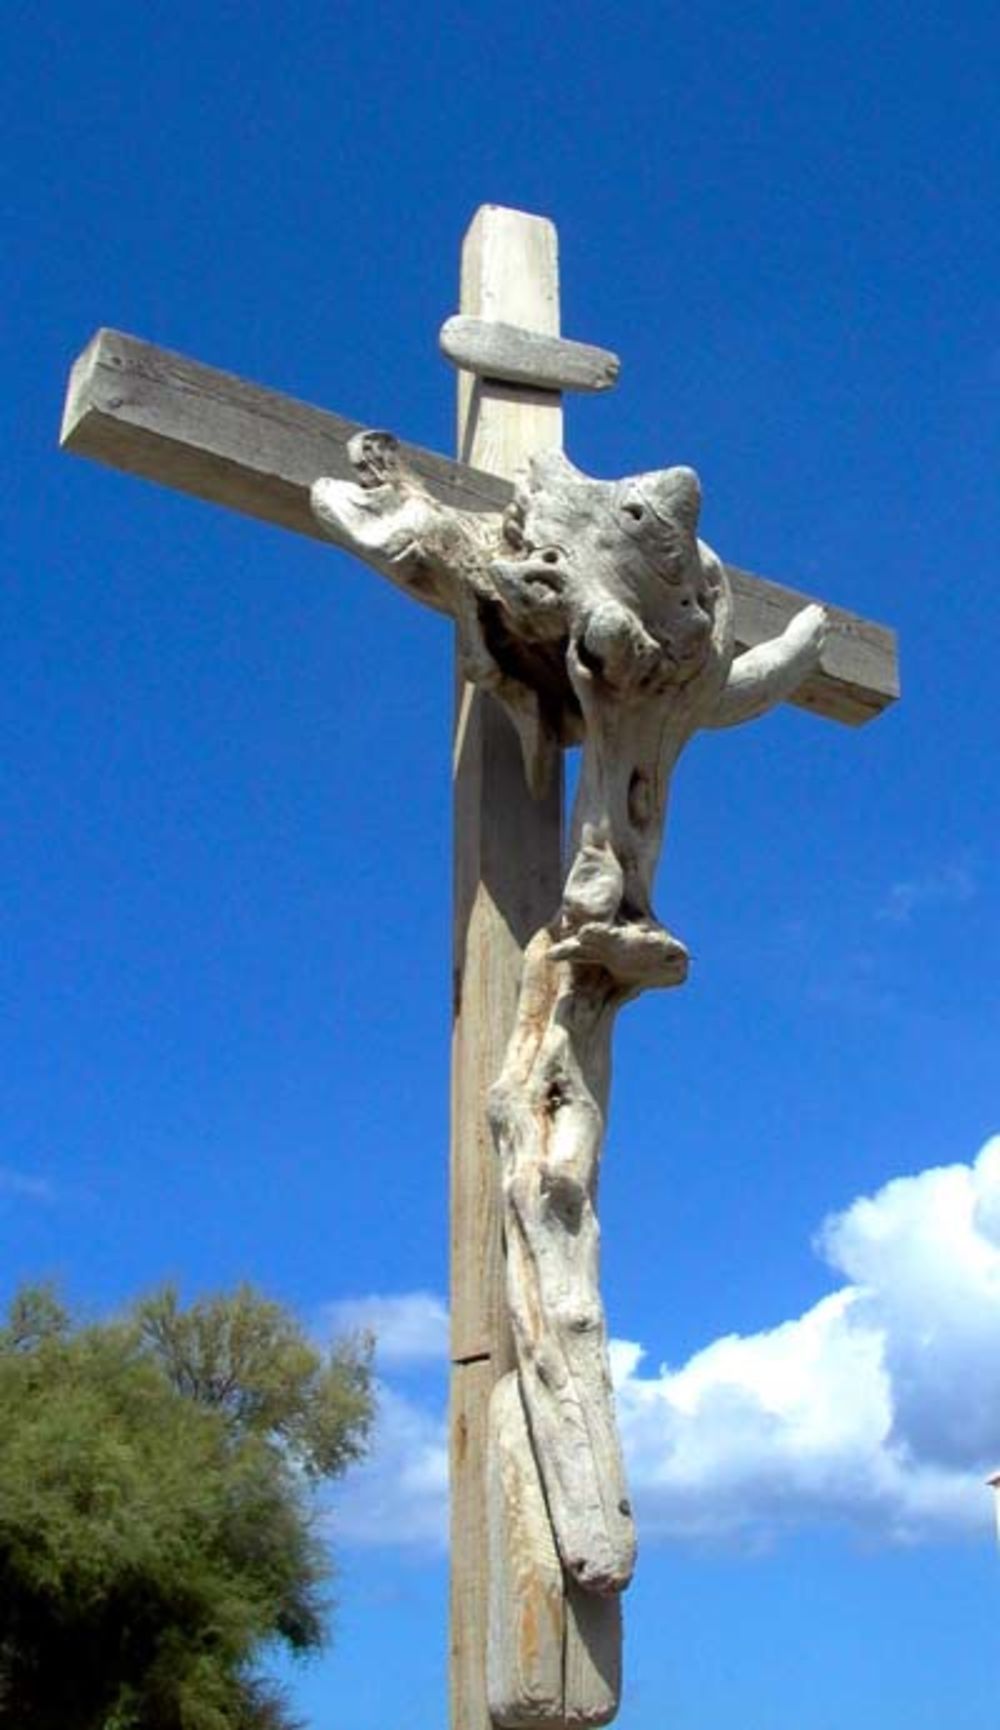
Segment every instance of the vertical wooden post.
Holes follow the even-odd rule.
[[[455,897],[451,1187],[451,1730],[491,1730],[484,1683],[488,1604],[485,1469],[488,1401],[494,1382],[514,1365],[504,1300],[497,1163],[486,1120],[486,1093],[498,1074],[513,1023],[524,945],[557,907],[561,888],[562,778],[540,802],[527,792],[515,730],[496,701],[459,680],[454,765]],[[486,205],[478,211],[466,237],[462,255],[461,312],[559,335],[558,241],[551,221],[503,208]],[[562,398],[556,393],[459,376],[458,454],[476,466],[508,478],[533,451],[562,447]]]

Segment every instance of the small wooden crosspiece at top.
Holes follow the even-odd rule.
[[[455,993],[452,1178],[452,1730],[608,1723],[620,1696],[620,1594],[633,1572],[635,1533],[615,1425],[597,1266],[596,1186],[607,1108],[611,1032],[618,1009],[645,988],[683,982],[688,952],[653,913],[652,891],[672,770],[696,730],[738,724],[786,700],[850,724],[870,719],[898,695],[893,633],[723,563],[697,536],[701,489],[692,470],[672,467],[606,483],[581,474],[562,454],[562,392],[608,389],[618,374],[614,355],[560,337],[555,229],[544,219],[484,206],[465,239],[460,312],[441,331],[441,348],[459,368],[459,462],[453,462],[112,332],[100,332],[73,368],[62,434],[66,448],[312,536],[330,535],[412,596],[455,619],[460,677],[455,745]],[[561,751],[578,743],[584,755],[565,871],[562,864]]]

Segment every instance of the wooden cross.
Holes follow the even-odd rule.
[[[529,795],[514,728],[494,698],[459,682],[455,740],[455,997],[452,1084],[451,1722],[454,1730],[491,1730],[485,1675],[489,1589],[484,1485],[487,1407],[494,1384],[514,1364],[505,1303],[495,1155],[486,1126],[485,1096],[500,1070],[513,1023],[525,944],[552,916],[562,885],[562,794],[558,775],[542,799]],[[115,332],[99,331],[73,367],[62,430],[64,448],[318,539],[323,534],[310,506],[310,489],[319,476],[355,477],[346,449],[358,425]],[[460,316],[443,327],[442,348],[459,363],[458,462],[406,445],[402,456],[437,499],[468,511],[496,513],[510,503],[512,476],[531,454],[562,449],[562,390],[605,388],[617,371],[613,356],[560,340],[556,231],[543,219],[487,205],[475,217],[463,250]],[[520,1601],[522,1625],[508,1658],[533,1704],[530,1721],[575,1725],[607,1721],[617,1707],[617,1599],[593,1598],[564,1582],[537,1578]],[[828,607],[832,627],[818,667],[792,700],[824,717],[855,724],[876,716],[898,693],[893,634],[885,628]],[[737,645],[745,649],[777,635],[807,601],[802,595],[727,565],[735,602]]]

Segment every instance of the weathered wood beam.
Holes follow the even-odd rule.
[[[487,1487],[490,1402],[496,1385],[515,1363],[506,1304],[498,1167],[487,1122],[487,1096],[500,1070],[515,1015],[524,947],[558,902],[561,879],[562,775],[554,776],[542,801],[528,792],[518,742],[508,716],[491,695],[459,680],[454,779],[455,914],[451,1169],[451,1443],[450,1730],[492,1730],[487,1653],[490,1641],[490,1612],[515,1617],[515,1601],[502,1596],[505,1586],[516,1587],[516,1567],[491,1583]],[[472,316],[491,309],[559,330],[557,243],[553,225],[540,218],[483,206],[462,243],[461,304]],[[512,475],[532,449],[558,447],[563,433],[559,396],[495,387],[458,375],[458,446],[502,475]],[[545,1610],[523,1670],[550,1717],[561,1715],[565,1615],[557,1563],[544,1584],[534,1580],[533,1607]],[[516,1642],[494,1640],[496,1658],[506,1660],[491,1680],[503,1698],[517,1701]]]
[[[310,507],[309,489],[319,475],[355,478],[346,454],[347,442],[363,425],[114,331],[101,330],[72,367],[61,436],[62,448],[313,538],[325,538]],[[828,604],[831,629],[819,668],[792,701],[828,719],[857,725],[877,715],[899,696],[895,635],[890,629]],[[406,460],[443,503],[474,511],[504,510],[513,492],[509,481],[409,444],[401,446]],[[736,631],[739,647],[749,647],[778,634],[810,597],[728,565],[736,603]]]
[[[604,392],[616,383],[620,369],[619,357],[605,349],[495,321],[457,315],[444,322],[439,337],[440,350],[455,366],[489,379],[555,391]]]
[[[858,725],[875,718],[900,697],[896,634],[894,630],[824,601],[829,627],[819,667],[790,698],[792,705],[845,724]],[[755,646],[781,634],[793,616],[814,598],[727,563],[726,568],[733,590],[736,642],[740,650]]]
[[[310,508],[309,489],[318,476],[356,479],[346,453],[348,440],[365,426],[111,329],[99,330],[72,368],[60,436],[63,449],[313,538],[326,539]],[[416,446],[402,444],[407,459],[442,503],[474,511],[502,511],[512,494],[509,483]]]

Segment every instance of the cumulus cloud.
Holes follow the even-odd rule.
[[[384,1367],[408,1365],[431,1361],[445,1362],[448,1353],[449,1323],[447,1306],[434,1294],[419,1291],[400,1295],[375,1294],[332,1302],[323,1309],[321,1320],[324,1327],[336,1333],[370,1332],[375,1338],[377,1362]]]
[[[381,1382],[377,1387],[378,1411],[375,1444],[370,1461],[353,1470],[346,1482],[333,1492],[330,1502],[330,1524],[337,1541],[441,1549],[448,1543],[448,1438],[443,1402],[439,1399],[433,1412]]]
[[[445,1411],[449,1332],[448,1308],[437,1294],[420,1291],[400,1294],[375,1294],[329,1303],[320,1314],[320,1332],[338,1334],[370,1331],[375,1341],[377,1416],[372,1454],[331,1496],[330,1518],[337,1539],[352,1542],[440,1548],[446,1544],[448,1527],[448,1438]],[[387,1375],[403,1380],[403,1388],[385,1379]]]
[[[639,1342],[614,1341],[610,1350],[631,1489],[643,1538],[762,1544],[805,1524],[848,1523],[874,1542],[910,1542],[988,1531],[991,1512],[982,1479],[1000,1465],[1000,1139],[997,1135],[971,1163],[937,1167],[895,1179],[825,1220],[814,1242],[818,1254],[842,1282],[804,1313],[764,1331],[720,1337],[679,1365],[647,1370],[648,1352]],[[391,1393],[383,1412],[382,1442],[368,1476],[367,1502],[355,1502],[348,1534],[362,1541],[432,1540],[445,1530],[446,1444],[443,1418]]]

